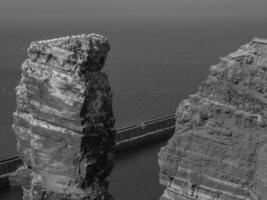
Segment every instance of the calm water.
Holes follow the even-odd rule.
[[[75,34],[96,32],[108,37],[112,47],[104,71],[108,73],[114,96],[114,108],[118,127],[134,124],[139,120],[144,121],[153,118],[174,113],[178,103],[188,95],[194,93],[200,83],[207,75],[208,67],[219,62],[219,57],[225,55],[255,37],[267,37],[267,4],[266,0],[197,0],[152,0],[137,0],[133,1],[117,0],[92,0],[88,1],[80,0],[73,1],[69,0],[2,0],[0,4],[0,120],[0,159],[11,156],[16,155],[16,140],[11,128],[12,120],[12,114],[15,109],[14,87],[18,84],[20,77],[20,65],[26,57],[26,49],[31,40],[37,40]],[[111,177],[111,189],[117,200],[128,199],[148,200],[157,199],[161,191],[158,184],[156,154],[160,145],[156,146],[134,154],[130,154],[116,163],[115,169]],[[12,191],[9,195],[16,195]]]

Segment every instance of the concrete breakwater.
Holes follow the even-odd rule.
[[[175,121],[174,115],[171,115],[159,118],[135,125],[118,129],[117,128],[116,143],[116,153],[119,153],[135,147],[147,144],[161,139],[168,138],[174,133],[174,129]],[[0,189],[9,186],[12,182],[12,176],[10,176],[13,172],[23,164],[19,156],[18,156],[0,161]]]
[[[164,138],[168,138],[169,137],[173,134],[175,122],[174,115],[170,115],[168,116],[156,119],[142,123],[142,122],[138,125],[122,128],[117,130],[116,141],[116,151],[118,152],[122,151],[151,142]]]

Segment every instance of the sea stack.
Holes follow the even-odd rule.
[[[106,38],[96,34],[80,35],[41,41],[32,42],[28,50],[28,58],[22,65],[22,77],[16,89],[17,103],[17,109],[14,115],[13,128],[17,137],[17,148],[24,165],[16,171],[18,183],[23,187],[23,200],[112,200],[111,195],[107,192],[108,184],[105,178],[111,173],[113,165],[113,155],[115,144],[115,134],[112,104],[112,95],[107,75],[101,72],[105,62],[110,46]]]
[[[162,148],[159,154],[160,176],[160,181],[166,188],[160,200],[267,200],[267,40],[261,39],[255,39],[234,52],[221,59],[220,63],[211,67],[208,77],[201,85],[196,94],[191,95],[180,103],[176,112],[176,129],[174,135],[168,142],[166,146]]]

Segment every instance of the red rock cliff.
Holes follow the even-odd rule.
[[[175,133],[166,146],[162,148],[159,154],[160,176],[160,181],[166,188],[160,200],[267,200],[267,40],[256,39],[243,46],[237,51],[221,59],[221,61],[218,65],[212,66],[208,77],[199,88],[197,93],[182,101],[178,107],[176,114],[176,128]]]
[[[113,163],[113,156],[115,133],[112,106],[112,96],[107,76],[100,71],[104,65],[110,47],[106,38],[95,34],[88,34],[35,42],[31,44],[28,50],[29,59],[22,64],[22,78],[16,89],[17,99],[17,109],[14,115],[14,121],[13,128],[16,134],[18,151],[25,165],[17,171],[18,179],[23,188],[24,200],[107,200],[113,199],[107,191],[108,182],[104,179],[111,173]]]

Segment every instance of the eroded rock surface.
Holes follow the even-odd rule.
[[[166,146],[162,148],[159,154],[160,176],[160,182],[167,187],[160,200],[266,200],[267,198],[267,40],[259,39],[255,39],[243,46],[237,51],[221,59],[221,61],[218,65],[212,66],[208,77],[199,88],[197,93],[182,101],[179,105],[176,114],[176,128],[175,133]]]
[[[14,115],[14,121],[13,128],[17,137],[17,149],[25,165],[17,170],[18,180],[22,186],[24,194],[24,200],[108,200],[113,199],[107,191],[108,183],[105,179],[111,172],[113,165],[113,155],[115,135],[111,90],[109,85],[107,75],[100,71],[104,65],[110,47],[106,38],[96,34],[74,36],[36,42],[32,43],[28,50],[28,59],[22,64],[22,78],[16,89],[17,101],[17,109]]]

